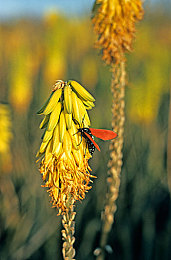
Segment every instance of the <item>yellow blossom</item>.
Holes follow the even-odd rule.
[[[84,198],[86,193],[90,188],[89,183],[91,182],[90,177],[94,177],[90,173],[91,170],[88,164],[88,160],[92,157],[91,156],[87,147],[86,140],[79,135],[77,130],[81,127],[90,127],[90,120],[88,116],[87,109],[91,109],[94,105],[95,100],[90,93],[85,90],[78,82],[72,80],[65,82],[61,80],[57,81],[49,98],[43,106],[37,113],[45,116],[40,125],[40,128],[45,128],[45,131],[42,137],[43,140],[37,155],[39,157],[43,156],[40,165],[40,173],[42,174],[42,178],[45,183],[43,186],[49,188],[49,193],[52,199],[52,203],[54,207],[57,207],[59,214],[67,210],[67,200],[71,197],[75,200],[80,200]]]
[[[10,144],[12,139],[11,124],[11,118],[10,111],[8,105],[4,104],[0,104],[0,167],[1,171],[5,172],[9,172],[12,168],[11,155],[10,148]]]
[[[33,92],[32,85],[32,81],[33,77],[32,76],[30,55],[28,49],[28,53],[24,54],[21,52],[17,51],[13,54],[11,64],[10,82],[9,95],[9,100],[13,108],[19,113],[25,113],[29,106],[31,101]]]
[[[102,50],[102,56],[104,60],[105,60],[107,64],[115,63],[116,64],[125,59],[123,54],[127,51],[131,51],[132,47],[132,42],[134,38],[135,30],[135,22],[142,19],[143,15],[143,10],[141,0],[96,0],[96,6],[100,5],[92,20],[94,25],[94,28],[99,37],[97,41],[97,47]]]

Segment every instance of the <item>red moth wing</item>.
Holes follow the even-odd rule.
[[[117,134],[113,131],[112,130],[100,129],[89,128],[91,132],[92,135],[103,140],[109,140],[113,139],[117,137]]]
[[[100,150],[100,149],[98,145],[97,144],[88,133],[84,132],[84,134],[90,139],[88,140],[92,140],[91,141],[97,149],[99,152]]]

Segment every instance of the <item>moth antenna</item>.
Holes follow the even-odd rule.
[[[83,126],[83,127],[80,128],[84,128],[84,121],[85,117],[86,114],[84,114],[81,125]]]
[[[80,126],[79,122],[75,119],[73,119],[74,123],[77,125],[79,125],[79,128]]]

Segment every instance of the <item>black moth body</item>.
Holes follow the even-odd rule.
[[[88,149],[90,154],[92,155],[94,153],[95,149],[95,147],[91,140],[86,136],[84,132],[85,132],[90,135],[93,140],[94,140],[94,136],[92,135],[90,130],[88,129],[90,128],[79,128],[78,131],[79,132],[81,133],[81,136],[85,138]]]

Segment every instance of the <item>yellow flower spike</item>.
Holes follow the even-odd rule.
[[[64,100],[66,111],[66,113],[71,114],[72,112],[72,91],[70,86],[68,85],[66,85],[64,89]]]
[[[51,172],[49,172],[49,177],[44,186],[47,187],[53,187],[53,177]]]
[[[91,156],[88,149],[85,139],[83,137],[81,144],[80,145],[80,149],[79,149],[82,153],[82,155],[83,153],[85,158],[87,155],[87,158],[91,158]]]
[[[142,6],[142,1],[140,0],[96,0],[96,5],[100,5],[92,20],[94,25],[94,29],[98,35],[98,39],[95,45],[102,50],[102,56],[103,60],[105,60],[107,64],[113,64],[111,63],[117,64],[120,62],[124,61],[124,53],[132,50],[132,43],[135,36],[135,22],[142,19],[144,13]]]
[[[72,141],[70,136],[67,130],[65,133],[63,145],[63,151],[69,153],[71,153],[72,147]]]
[[[68,83],[69,84],[70,84],[77,93],[82,99],[94,102],[95,101],[94,97],[77,82],[73,80],[69,80]]]
[[[72,93],[73,107],[73,116],[80,125],[81,125],[82,121],[82,119],[84,116],[85,115],[81,115],[80,110],[79,104],[79,100],[77,96],[73,91]]]
[[[58,89],[55,91],[54,92],[49,101],[46,107],[42,113],[45,115],[46,115],[52,112],[52,111],[56,106],[60,98],[62,93],[62,89]]]
[[[67,151],[65,153],[67,159],[69,160],[70,164],[68,164],[69,167],[68,168],[69,172],[68,173],[72,175],[73,174],[76,172],[76,163],[74,158],[71,152]]]
[[[57,159],[63,151],[62,143],[60,141],[54,150],[53,151],[52,153]]]
[[[53,91],[48,99],[39,110],[37,113],[39,115],[43,114],[43,113],[49,102],[49,101],[51,98],[53,94]]]
[[[71,129],[72,123],[72,114],[65,113],[65,116],[66,126],[68,130]]]
[[[45,154],[45,163],[48,167],[50,161],[52,158],[52,140],[50,140],[47,146],[47,148]]]
[[[55,128],[54,130],[53,137],[53,150],[54,150],[56,145],[58,145],[59,141],[60,143],[59,136],[59,123],[58,123]]]
[[[41,122],[39,128],[42,129],[46,127],[48,123],[50,115],[46,115],[42,121]]]
[[[62,111],[60,116],[59,127],[59,134],[60,142],[63,142],[66,129],[66,124],[65,120],[64,111]]]
[[[41,163],[42,167],[42,168],[40,172],[42,173],[42,180],[45,181],[46,181],[49,175],[49,173],[46,169],[44,162],[44,160],[43,158]]]
[[[56,156],[57,157],[59,156],[62,150],[62,144],[59,139],[59,124],[58,124],[55,129],[54,131],[53,138],[53,145],[52,154]]]
[[[39,154],[43,154],[45,151],[47,144],[48,146],[48,141],[46,142],[42,142],[42,143],[39,150]],[[38,155],[37,156],[38,158]]]
[[[47,142],[52,138],[53,130],[51,131],[47,131],[47,129],[43,138],[43,143],[46,143]]]
[[[58,199],[59,191],[59,187],[58,189],[59,185],[59,176],[54,182],[55,187],[54,185],[53,189],[53,193],[54,201],[57,201]]]
[[[80,109],[80,114],[83,115],[84,122],[82,123],[84,123],[84,127],[89,127],[91,123],[90,124],[90,120],[85,107],[82,101],[78,98],[77,102],[78,100],[79,111]]]
[[[66,126],[68,130],[71,128],[72,124],[72,113],[69,114],[67,111],[65,104],[65,101],[64,103],[64,112],[65,118]]]
[[[76,162],[77,166],[79,167],[83,165],[83,161],[82,163],[83,160],[82,159],[84,156],[83,152],[79,149],[80,150],[76,150],[74,148],[72,152]]]
[[[79,148],[78,143],[79,145],[79,139],[77,134],[75,134],[79,131],[78,130],[74,122],[72,122],[71,130],[70,128],[68,131],[72,140],[72,144],[74,149],[78,150]]]
[[[53,207],[57,207],[59,214],[67,210],[67,201],[70,196],[74,201],[85,197],[85,193],[91,188],[89,185],[91,176],[89,172],[91,170],[88,164],[88,161],[91,157],[85,140],[78,132],[78,127],[87,127],[91,124],[88,116],[87,109],[91,109],[94,105],[94,98],[77,82],[70,81],[72,84],[62,81],[57,81],[53,89],[53,91],[49,99],[38,113],[46,115],[40,125],[41,128],[47,127],[43,136],[43,141],[38,152],[37,156],[43,156],[40,166],[40,173],[42,174],[42,178],[45,182],[45,187],[49,187],[48,191],[52,199],[52,203]],[[82,87],[77,90],[78,84]]]
[[[84,105],[86,106],[84,107],[88,110],[92,109],[95,105],[94,104],[93,102],[89,101],[82,100]]]
[[[47,129],[49,131],[53,130],[58,122],[59,117],[60,115],[61,109],[62,105],[61,107],[61,102],[58,102],[58,103],[55,108],[50,115],[49,122]]]

